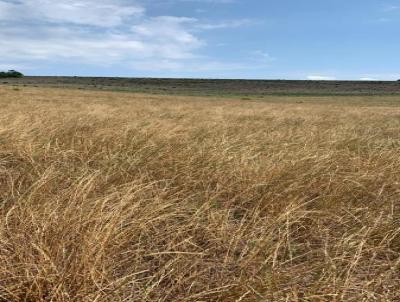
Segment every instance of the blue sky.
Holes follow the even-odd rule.
[[[300,79],[358,79],[394,80],[400,78],[400,0],[281,0],[277,1],[261,0],[50,0],[0,0],[0,69],[16,69],[31,75],[129,76],[162,77],[231,78]]]

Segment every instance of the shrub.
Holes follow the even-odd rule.
[[[20,72],[14,70],[10,70],[6,72],[0,72],[0,78],[22,78],[24,75]]]

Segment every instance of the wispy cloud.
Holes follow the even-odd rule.
[[[268,52],[260,50],[256,50],[251,52],[250,51],[250,55],[256,60],[264,62],[272,62],[276,60],[276,58],[270,55]]]
[[[383,23],[391,22],[393,17],[396,12],[396,15],[399,10],[400,12],[400,5],[399,5],[388,4],[383,6],[382,11],[384,16],[381,17],[377,19],[378,22]]]
[[[391,81],[395,81],[399,79],[400,79],[400,74],[392,73],[381,73],[383,74],[375,73],[371,73],[367,74],[363,74],[360,78],[360,80],[369,80],[373,81],[378,80]]]
[[[227,28],[235,28],[249,25],[253,22],[247,19],[206,22],[194,18],[170,16],[160,16],[150,17],[147,13],[143,2],[118,0],[64,0],[60,1],[46,0],[22,0],[15,2],[0,0],[0,20],[3,24],[0,28],[0,61],[7,62],[4,66],[18,66],[22,63],[36,61],[40,64],[44,62],[54,62],[58,61],[93,64],[103,66],[115,64],[122,64],[131,66],[141,69],[182,70],[184,65],[194,69],[195,65],[199,65],[198,70],[205,69],[222,69],[243,68],[242,64],[220,63],[212,59],[199,54],[199,50],[208,44],[198,36],[199,31]],[[227,3],[232,1],[216,1],[220,3]]]
[[[36,26],[34,33],[29,26],[22,26],[0,30],[0,55],[3,60],[23,59],[32,60],[44,60],[71,59],[75,62],[104,63],[102,62],[112,63],[126,61],[137,58],[157,58],[180,59],[195,57],[193,52],[201,46],[202,42],[183,28],[181,24],[173,20],[162,18],[164,19],[151,20],[129,31],[100,31],[84,28],[73,28],[61,26]]]
[[[386,12],[390,12],[400,10],[400,6],[398,5],[386,5],[385,7],[384,5],[383,11]]]
[[[146,10],[146,1],[138,0],[129,1],[123,0],[22,0],[16,1],[0,0],[0,69],[9,69],[34,70],[43,66],[53,66],[61,64],[82,64],[102,68],[128,68],[139,71],[196,73],[211,72],[217,76],[225,72],[244,71],[265,69],[273,59],[266,51],[253,51],[247,58],[238,62],[231,62],[205,55],[208,45],[205,32],[257,25],[259,21],[247,19],[214,20],[180,16],[155,16]],[[233,1],[211,1],[200,1],[201,2],[227,4]],[[220,40],[218,45],[224,45],[224,41]]]
[[[225,20],[217,22],[204,23],[200,23],[196,25],[196,28],[206,30],[222,29],[229,28],[237,28],[246,26],[250,26],[260,24],[260,20],[248,19],[238,19],[234,20]]]
[[[102,27],[108,27],[121,25],[125,21],[133,17],[141,17],[145,12],[144,7],[138,4],[131,4],[127,5],[118,0],[103,0],[99,1],[93,0],[66,0],[62,1],[44,0],[23,0],[16,2],[12,2],[0,0],[0,19],[7,20],[30,22],[48,22],[87,25]]]

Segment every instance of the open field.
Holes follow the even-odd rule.
[[[249,100],[209,97],[168,96],[79,90],[0,86],[0,301],[14,302],[21,301],[172,301],[400,301],[400,96],[329,97],[282,97],[272,96]]]
[[[316,95],[320,96],[327,95],[400,95],[400,82],[388,81],[300,81],[274,80],[223,80],[201,79],[168,79],[146,78],[117,78],[95,77],[25,77],[20,79],[5,79],[0,82],[12,85],[27,86],[68,88],[91,90],[100,90],[134,92],[158,94],[165,94],[207,96],[260,97],[274,95],[301,96]]]

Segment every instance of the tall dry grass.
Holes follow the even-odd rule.
[[[8,87],[0,87],[0,301],[322,301],[398,301],[400,297],[400,111],[395,98],[272,98],[265,101],[249,101],[39,89],[14,90]]]

